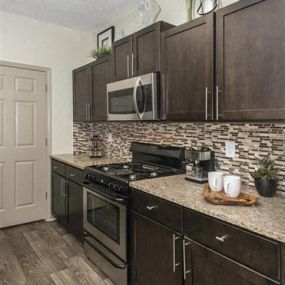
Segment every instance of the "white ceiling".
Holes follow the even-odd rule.
[[[139,0],[0,0],[0,10],[28,17],[62,26],[81,31],[92,31],[104,26],[105,26],[111,22],[112,18],[117,18],[132,10],[138,6]]]

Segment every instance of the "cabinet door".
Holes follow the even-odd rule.
[[[213,24],[214,18],[212,14],[196,19],[181,26],[170,29],[162,34],[162,88],[163,92],[162,101],[162,109],[163,119],[180,120],[199,120],[212,119],[213,111],[212,99],[213,73]]]
[[[133,35],[133,64],[134,76],[137,76],[154,72],[160,71],[160,52],[161,48],[160,39],[161,32],[162,32],[174,26],[164,22],[158,22],[144,29],[139,31]]]
[[[168,285],[175,285],[182,284],[182,260],[181,251],[182,241],[181,236],[172,231],[137,214],[132,213],[132,223],[131,221],[132,231],[132,285],[155,285],[159,284]]]
[[[115,42],[113,48],[113,80],[116,81],[122,80],[127,78],[132,77],[132,36],[127,37]]]
[[[65,178],[64,178],[59,175],[55,173],[52,173],[51,176],[52,182],[51,180],[52,200],[52,214],[57,218],[58,222],[64,225],[66,225],[68,220],[67,219],[67,210],[66,189],[66,185]]]
[[[244,0],[224,8],[217,12],[216,57],[217,63],[216,67],[218,102],[218,111],[219,119],[226,120],[256,120],[285,119],[285,38],[284,34],[285,28],[285,1],[279,0]]]
[[[68,183],[68,205],[69,227],[70,231],[74,234],[80,239],[82,239],[83,235],[83,191],[82,186],[75,183],[71,181],[66,182]]]
[[[188,240],[186,241],[190,243],[186,248],[186,254],[188,257],[191,256],[192,264],[191,269],[191,274],[187,275],[185,285],[191,285],[189,284],[198,285],[230,285],[269,285],[278,284],[278,282],[274,282],[248,268],[209,249],[203,246]]]
[[[84,122],[84,121],[88,122],[92,120],[92,109],[91,111],[92,105],[92,64],[90,64],[73,71],[73,108],[74,118],[73,116],[74,121]]]
[[[107,83],[110,83],[111,79],[111,66],[110,57],[105,57],[101,59],[99,59],[95,62],[97,63],[93,65],[93,108],[92,106],[93,121],[107,120]]]

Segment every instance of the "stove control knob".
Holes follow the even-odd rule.
[[[110,182],[109,182],[108,186],[110,190],[114,190],[114,183]]]
[[[114,187],[114,190],[118,192],[121,192],[122,188],[122,186],[118,184],[117,183]]]
[[[96,176],[93,175],[91,178],[92,183],[93,182],[96,182]]]
[[[86,180],[90,181],[91,179],[91,175],[90,174],[86,174],[85,177]]]

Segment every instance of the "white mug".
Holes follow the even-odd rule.
[[[234,198],[238,197],[240,195],[241,183],[241,178],[238,176],[229,175],[224,177],[224,190],[227,196]]]
[[[224,173],[219,171],[214,171],[212,172],[208,172],[208,179],[209,185],[212,191],[219,192],[223,190],[223,177]]]

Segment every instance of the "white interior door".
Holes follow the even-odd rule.
[[[46,169],[46,103],[46,77],[45,72],[4,66],[0,66],[0,228],[29,222],[45,218],[46,210],[46,199],[45,195],[47,178]]]

